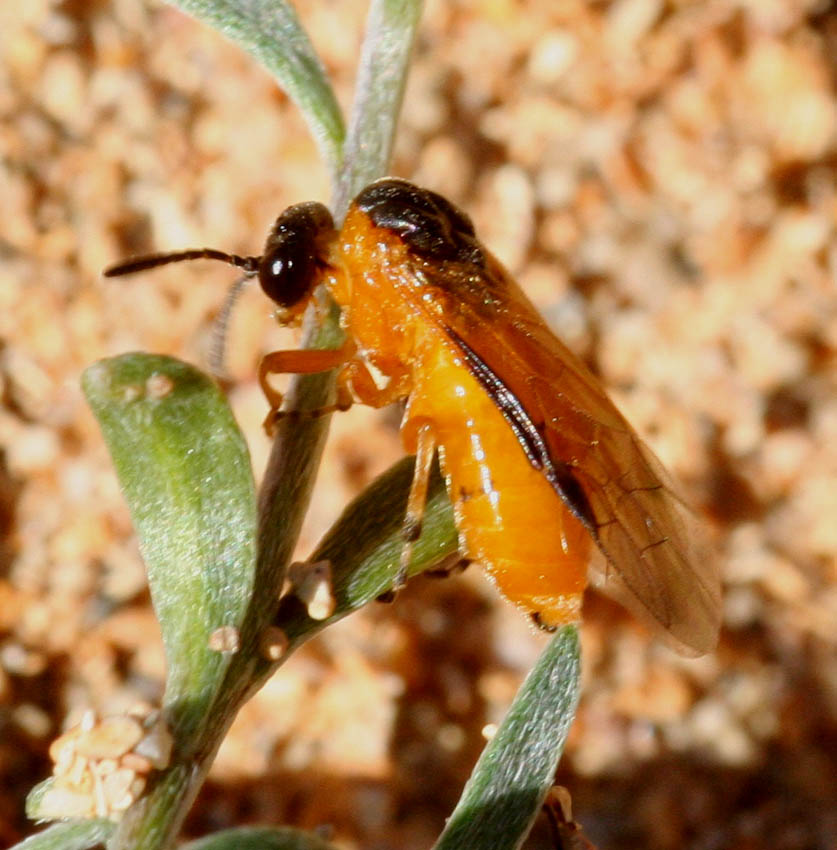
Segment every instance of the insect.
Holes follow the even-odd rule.
[[[340,306],[348,343],[334,351],[277,351],[264,357],[259,378],[274,411],[282,398],[269,384],[270,374],[318,372],[337,368],[340,397],[376,407],[407,399],[400,431],[405,448],[418,456],[404,523],[404,573],[411,542],[418,539],[432,458],[437,451],[454,510],[462,555],[481,564],[501,593],[548,629],[579,619],[588,569],[595,583],[643,619],[655,623],[676,649],[687,654],[702,654],[715,647],[720,619],[720,581],[695,519],[678,495],[668,474],[609,399],[596,377],[553,333],[505,269],[477,239],[470,218],[441,196],[398,178],[382,178],[359,192],[338,231],[327,208],[317,202],[293,205],[277,218],[261,257],[241,257],[209,249],[141,257],[107,269],[106,276],[121,275],[184,259],[220,259],[256,276],[285,324],[296,321],[322,282]],[[387,380],[381,387],[369,367]]]

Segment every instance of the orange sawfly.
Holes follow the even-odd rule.
[[[378,407],[406,399],[401,431],[405,449],[418,455],[404,523],[404,572],[411,544],[419,535],[432,458],[437,451],[454,509],[462,556],[480,563],[503,594],[547,628],[578,620],[588,572],[604,590],[642,618],[658,625],[674,647],[690,655],[710,651],[716,643],[720,619],[719,576],[698,524],[658,460],[623,417],[589,369],[553,333],[505,269],[479,241],[468,216],[439,195],[398,178],[383,178],[366,187],[353,201],[339,230],[326,207],[314,202],[291,206],[277,218],[261,257],[243,257],[209,249],[140,257],[107,269],[106,276],[121,275],[184,259],[217,258],[256,276],[285,324],[296,321],[322,282],[341,308],[348,344],[334,351],[279,351],[265,356],[259,378],[274,411],[282,398],[269,384],[270,374],[311,373],[337,368],[340,398]],[[387,380],[381,387],[369,367]]]

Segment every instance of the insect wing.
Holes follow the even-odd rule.
[[[567,506],[585,524],[605,557],[592,565],[593,582],[642,619],[661,626],[670,644],[684,655],[702,654],[715,648],[720,621],[720,588],[717,566],[697,520],[679,496],[670,476],[612,403],[594,375],[548,328],[521,290],[487,251],[484,265],[416,263],[411,273],[424,285],[403,287],[403,293],[431,320],[442,326],[471,372],[486,388],[516,432],[529,461],[543,470]]]

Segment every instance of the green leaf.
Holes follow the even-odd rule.
[[[106,820],[85,820],[59,823],[53,825],[15,845],[9,850],[85,850],[101,845],[114,830],[115,824]]]
[[[184,844],[181,850],[335,850],[334,846],[315,835],[298,829],[277,827],[246,827],[221,831],[207,837]]]
[[[104,435],[134,521],[148,573],[153,602],[162,630],[168,664],[166,694],[167,720],[181,748],[196,744],[232,656],[210,648],[210,640],[220,627],[241,630],[252,594],[255,570],[256,504],[248,450],[222,394],[206,376],[184,363],[162,356],[130,354],[96,363],[84,372],[83,388]]]
[[[300,108],[324,159],[334,175],[340,167],[345,130],[341,111],[322,64],[301,24],[293,7],[283,0],[171,0],[181,9],[218,30],[253,56],[272,74]]]
[[[516,850],[524,841],[554,779],[555,772],[577,704],[579,695],[580,659],[578,632],[576,626],[566,626],[555,635],[526,679],[498,731],[482,754],[434,850],[460,850],[467,847],[476,850]]]
[[[404,543],[402,531],[403,520],[415,459],[408,456],[383,473],[347,507],[310,557],[310,561],[328,560],[332,567],[332,586],[336,602],[335,612],[329,619],[319,621],[310,618],[292,596],[280,610],[277,623],[289,637],[292,647],[312,636],[316,632],[392,589]],[[420,537],[413,546],[409,575],[415,575],[457,554],[458,543],[452,508],[438,466],[434,463],[429,485],[425,516]]]
[[[350,202],[358,192],[375,179],[385,175],[389,162],[407,76],[412,47],[423,6],[422,0],[373,0],[367,19],[366,33],[362,48],[354,103],[344,153],[344,160],[333,205],[336,218],[342,219]]]

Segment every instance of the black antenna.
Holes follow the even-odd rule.
[[[258,272],[261,257],[244,257],[212,249],[205,248],[169,253],[153,254],[132,258],[108,267],[103,273],[105,277],[114,277],[136,273],[170,263],[199,259],[209,259],[221,261],[243,269],[248,277],[254,275]]]
[[[244,257],[214,249],[205,248],[173,252],[152,254],[131,258],[108,267],[102,274],[106,277],[114,277],[133,274],[171,263],[201,259],[217,260],[244,270],[245,274],[230,288],[214,324],[209,354],[209,364],[212,374],[221,381],[227,378],[224,365],[227,330],[232,310],[243,289],[258,272],[262,257],[249,256]]]

